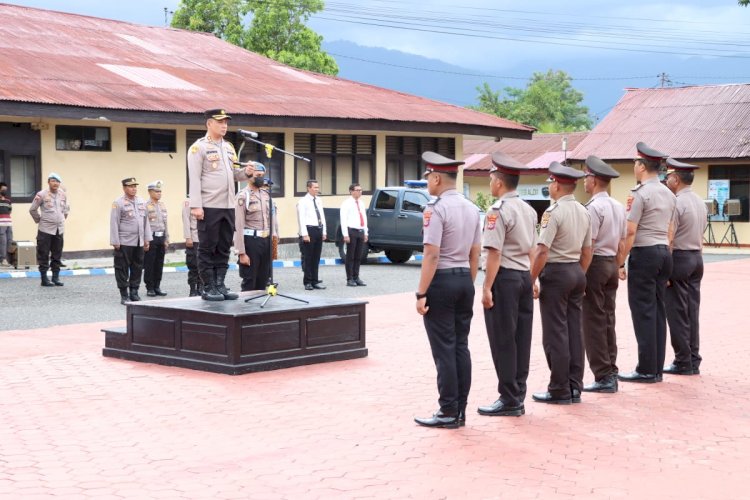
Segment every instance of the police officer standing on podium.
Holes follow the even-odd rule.
[[[583,390],[589,392],[614,393],[618,391],[617,376],[617,346],[615,326],[616,295],[619,282],[618,266],[624,259],[622,252],[624,248],[626,232],[625,209],[621,203],[609,196],[607,190],[612,179],[619,177],[619,173],[609,165],[597,157],[592,155],[585,160],[584,190],[593,196],[585,206],[590,214],[592,230],[593,257],[586,274],[586,289],[583,301],[583,335],[586,354],[595,379],[592,384],[584,386]]]
[[[497,152],[492,155],[492,165],[490,169],[490,187],[492,195],[498,199],[487,212],[482,244],[487,253],[482,302],[485,309],[485,323],[494,365],[498,378],[499,399],[490,405],[478,407],[478,414],[490,416],[520,416],[525,413],[524,402],[526,392],[532,334],[533,310],[533,290],[530,275],[530,267],[535,255],[537,240],[536,226],[538,214],[531,206],[520,198],[516,190],[520,175],[526,171],[527,167],[503,153]]]
[[[674,194],[659,181],[659,171],[662,160],[668,156],[649,147],[641,141],[636,146],[638,156],[634,161],[634,175],[639,184],[632,189],[626,205],[627,214],[627,237],[623,254],[628,254],[628,297],[632,320],[638,347],[638,364],[633,372],[617,374],[619,381],[645,383],[661,382],[666,346],[666,317],[665,302],[666,284],[672,272],[672,259],[669,247],[672,233],[672,223],[676,202]],[[621,280],[626,276],[625,270],[621,269]]]
[[[148,185],[149,199],[146,204],[147,214],[152,231],[152,239],[149,249],[144,256],[144,281],[147,291],[147,296],[151,297],[160,296],[168,295],[159,288],[162,278],[165,253],[169,243],[169,235],[167,221],[167,207],[161,200],[162,192],[162,181],[154,181]]]
[[[707,225],[707,211],[705,203],[691,188],[697,166],[681,162],[668,157],[666,161],[669,170],[666,185],[676,196],[676,208],[674,220],[674,237],[672,243],[673,268],[666,291],[665,302],[671,340],[675,355],[672,363],[663,369],[664,373],[683,375],[700,374],[699,368],[702,358],[699,353],[699,328],[700,286],[704,270],[702,253],[703,234]]]
[[[543,213],[536,258],[532,266],[531,277],[533,284],[539,277],[540,287],[534,284],[534,296],[539,298],[543,333],[542,341],[548,365],[551,373],[547,392],[533,393],[532,400],[542,403],[567,404],[580,402],[584,364],[584,349],[582,335],[582,305],[586,282],[585,274],[592,259],[590,218],[588,212],[574,197],[576,181],[584,176],[583,172],[563,165],[553,161],[548,168],[551,175],[550,196],[555,202]]]
[[[416,293],[416,310],[423,318],[436,368],[440,409],[430,418],[414,418],[417,424],[428,427],[456,428],[465,423],[465,411],[471,383],[471,360],[468,345],[468,337],[473,314],[474,282],[478,268],[481,240],[481,232],[478,208],[456,190],[456,179],[459,165],[463,163],[432,152],[426,152],[421,156],[426,165],[425,176],[429,193],[437,198],[427,204],[423,214],[423,231],[424,253],[419,284]]]
[[[235,300],[239,295],[230,292],[225,285],[225,280],[235,227],[235,182],[245,180],[253,175],[253,168],[236,169],[234,163],[238,161],[233,144],[224,139],[231,118],[222,108],[205,111],[207,135],[197,140],[190,148],[187,155],[189,179],[189,192],[191,211],[198,221],[198,230],[200,241],[198,260],[198,266],[204,286],[202,299],[212,301]]]
[[[264,290],[270,277],[271,257],[270,195],[267,189],[263,189],[265,166],[259,175],[254,175],[248,182],[247,186],[238,193],[235,209],[235,230],[234,246],[239,258],[239,274],[242,279],[241,291]]]

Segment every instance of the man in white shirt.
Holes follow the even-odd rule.
[[[356,183],[350,185],[349,190],[351,196],[344,201],[340,209],[340,222],[342,235],[346,246],[346,253],[345,266],[347,281],[347,286],[367,286],[359,277],[359,272],[362,252],[368,239],[367,217],[366,210],[360,200],[362,193],[362,187]]]
[[[303,282],[306,290],[321,289],[326,288],[318,278],[318,271],[323,242],[326,238],[326,225],[322,202],[318,196],[319,186],[317,180],[311,179],[307,181],[307,194],[297,203],[297,210],[302,256],[302,264],[304,275]]]

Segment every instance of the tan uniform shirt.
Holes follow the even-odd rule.
[[[244,229],[266,232],[264,237],[270,236],[270,224],[269,203],[270,197],[268,191],[262,189],[256,190],[246,187],[238,193],[235,208],[235,225],[234,244],[237,254],[245,254],[244,235]]]
[[[235,182],[248,179],[243,168],[237,169],[234,164],[237,159],[233,144],[223,139],[215,143],[205,136],[194,143],[190,148],[187,155],[189,179],[189,195],[191,208],[210,208],[233,209],[235,200]]]
[[[585,206],[590,214],[593,249],[593,255],[604,256],[616,256],[620,241],[626,237],[627,229],[625,207],[605,192],[601,192],[594,195]]]
[[[501,267],[515,270],[530,271],[530,264],[529,253],[536,244],[537,237],[536,228],[537,215],[535,210],[527,203],[520,199],[516,191],[503,195],[489,210],[485,218],[485,228],[483,234],[483,247],[496,249],[501,251]]]
[[[676,193],[676,207],[674,221],[674,228],[673,249],[678,250],[702,250],[703,237],[707,224],[707,211],[705,203],[699,196],[694,193],[690,187],[686,187]]]
[[[185,240],[190,239],[194,243],[199,243],[197,225],[197,220],[191,213],[190,201],[188,198],[183,204],[182,214],[183,230],[183,236]]]
[[[31,204],[29,211],[33,219],[38,225],[38,231],[52,235],[64,233],[64,223],[69,211],[69,206],[67,202],[67,195],[62,189],[58,189],[57,193],[53,194],[47,188],[37,193]]]
[[[160,237],[163,236],[167,242],[169,238],[167,219],[168,215],[166,206],[163,201],[154,202],[151,198],[146,203],[147,214],[152,231],[152,236]]]
[[[579,262],[582,248],[591,246],[591,224],[589,214],[585,207],[576,201],[571,193],[560,198],[545,211],[542,217],[539,239],[539,243],[543,244],[549,248],[548,263],[564,263]]]
[[[676,204],[676,199],[673,193],[659,181],[658,177],[653,177],[632,189],[627,205],[628,216],[627,220],[637,224],[637,228],[633,246],[640,247],[668,244],[668,230],[670,222],[673,218]]]
[[[110,245],[138,246],[143,246],[145,242],[152,242],[152,231],[148,220],[145,201],[137,196],[131,199],[125,195],[115,200],[112,205],[110,221]]]
[[[423,214],[423,243],[439,247],[439,258],[437,268],[442,269],[470,266],[469,258],[471,247],[481,245],[481,231],[478,208],[453,188],[442,193],[439,198],[428,203]]]

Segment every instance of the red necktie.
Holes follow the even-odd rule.
[[[360,221],[361,228],[364,229],[365,223],[364,224],[364,219],[358,203],[358,200],[355,200],[355,202],[357,209]]]

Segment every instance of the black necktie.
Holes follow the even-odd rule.
[[[316,199],[317,198],[313,197],[313,203],[315,208],[315,212],[317,217],[318,225],[320,227],[322,227],[322,222],[321,218],[320,213],[317,206]]]

